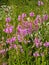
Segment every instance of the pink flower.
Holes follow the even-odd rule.
[[[46,13],[43,17],[43,21],[48,20],[48,15]]]
[[[34,55],[32,56],[36,57],[40,56],[38,52],[36,52],[32,54]]]
[[[32,30],[37,31],[39,28],[38,22],[40,21],[36,20],[34,22],[34,29]]]
[[[39,27],[38,25],[35,25],[34,31],[36,31],[40,28]]]
[[[21,21],[22,19],[21,15],[18,16],[18,21]]]
[[[10,40],[10,39],[9,37],[6,41],[6,43],[11,43]]]
[[[23,25],[26,30],[27,30],[27,34],[31,34],[33,30],[32,27],[32,22],[25,21],[24,23],[23,21]]]
[[[13,38],[8,38],[6,41],[6,43],[12,43],[16,41],[16,37],[11,37]]]
[[[25,36],[27,35],[27,29],[23,29],[22,31],[21,29],[21,34]]]
[[[25,13],[21,13],[23,14],[18,16],[18,21],[23,21],[26,16],[26,14]]]
[[[10,22],[11,20],[10,16],[9,18],[8,16],[6,19],[6,22]]]
[[[9,50],[14,48],[15,50],[17,47],[17,45],[16,44],[12,44],[9,46]]]
[[[16,40],[16,37],[12,37],[11,40],[13,42],[17,41]]]
[[[44,4],[41,0],[41,5],[45,5]]]
[[[23,22],[21,23],[23,24],[18,25],[17,30],[17,34],[19,39],[23,38],[27,35],[32,33],[32,23],[27,21]]]
[[[40,39],[36,38],[35,37],[34,42],[37,48],[42,45],[42,41],[41,43]]]
[[[14,44],[13,47],[16,48],[16,44]]]
[[[34,22],[34,25],[38,25],[38,21],[39,22],[37,18]]]
[[[38,6],[44,5],[45,4],[41,1],[38,1]]]
[[[32,17],[34,16],[34,12],[30,12],[29,16],[30,14],[30,17]]]
[[[10,27],[6,27],[3,31],[6,33],[8,33],[8,34],[13,32],[13,26],[8,26]]]
[[[32,22],[24,21],[18,25],[17,28],[17,33],[16,33],[18,41],[21,42],[23,41],[26,35],[31,34],[33,30],[32,27]]]
[[[17,38],[19,42],[22,42],[24,38],[22,37],[24,36],[18,35],[17,34]]]
[[[25,36],[28,34],[31,34],[32,32],[32,23],[27,21],[25,22],[23,22],[22,25],[18,25],[17,30],[18,30],[18,34]]]
[[[0,50],[0,54],[4,54],[5,53],[5,49],[1,49],[3,50]]]
[[[5,23],[7,24],[4,26],[8,27],[9,25],[9,23]]]
[[[22,29],[22,28],[18,26],[17,30],[18,28],[18,32],[17,33],[23,36],[26,36],[27,34],[27,29]]]
[[[27,34],[27,29],[23,29],[25,30],[22,30],[22,33],[25,37]]]
[[[26,14],[24,13],[22,13],[22,18],[26,17]]]
[[[44,45],[45,47],[49,47],[49,42],[45,42]]]
[[[38,6],[42,5],[41,4],[40,0],[39,2],[38,0]]]
[[[39,24],[38,26],[39,23],[39,20],[37,16],[34,22],[34,29],[36,32],[39,28]]]

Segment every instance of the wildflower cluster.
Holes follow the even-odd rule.
[[[31,11],[29,14],[29,17],[25,12],[23,13],[18,15],[17,22],[16,19],[14,23],[13,20],[13,18],[7,15],[5,19],[3,28],[5,29],[2,29],[2,34],[3,32],[1,40],[0,44],[1,42],[0,47],[0,55],[2,58],[2,62],[1,60],[2,63],[0,64],[4,65],[49,65],[48,63],[47,56],[49,56],[48,53],[49,55],[49,27],[48,29],[49,25],[49,21],[48,23],[49,17],[49,15],[46,13],[42,15],[38,14],[36,16],[35,12]],[[44,2],[39,0],[37,4],[39,7],[42,6],[44,6]],[[6,14],[7,14],[7,12],[9,11],[5,10]],[[32,60],[34,62],[31,64]],[[17,23],[18,20],[18,25]],[[16,25],[15,23],[16,21]]]

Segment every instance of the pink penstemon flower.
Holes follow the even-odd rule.
[[[47,20],[45,21],[47,21],[49,17],[48,14],[44,14],[43,17],[43,21]]]
[[[8,52],[8,49],[7,49],[2,49],[1,51],[0,49],[0,54],[5,54],[7,50]]]
[[[21,13],[23,14],[18,16],[18,21],[23,21],[26,16],[27,16],[26,13]]]
[[[8,23],[12,20],[10,19],[12,18],[8,17],[4,20]]]
[[[34,42],[35,46],[38,48],[40,46],[42,46],[42,43],[39,38],[35,37]]]
[[[40,56],[38,52],[36,51],[34,54],[33,52],[33,56],[36,57]]]
[[[16,41],[16,37],[11,37],[13,38],[8,38],[6,41],[7,45],[9,43],[12,43]]]
[[[22,20],[22,16],[20,14],[18,17],[18,21],[21,21]]]
[[[49,42],[45,42],[43,45],[46,47],[49,47]]]
[[[22,18],[25,18],[27,16],[26,13],[22,13]]]
[[[38,2],[38,6],[44,5],[44,3],[43,2],[39,0]]]
[[[14,32],[13,31],[13,26],[8,26],[4,29],[3,30],[4,32],[9,34],[10,33]]]
[[[17,34],[16,32],[18,40],[21,41],[22,41],[25,36],[32,33],[33,29],[32,31],[32,22],[24,21],[22,23],[17,26]]]
[[[29,13],[30,17],[31,17],[35,16],[34,12],[31,12]]]
[[[17,38],[19,42],[22,42],[24,39],[24,37],[20,35],[17,35]]]

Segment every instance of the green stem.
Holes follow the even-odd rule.
[[[37,56],[36,59],[36,65],[38,65],[37,60]]]

